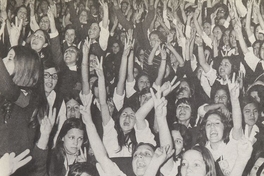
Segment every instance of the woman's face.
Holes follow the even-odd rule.
[[[133,155],[132,165],[133,171],[136,176],[140,176],[144,175],[151,161],[154,154],[154,151],[150,146],[146,145],[142,145],[140,146],[139,146]]]
[[[37,52],[40,52],[42,49],[43,48],[47,46],[47,45],[44,32],[40,30],[39,30],[37,31],[33,34],[33,35],[31,39],[31,48]]]
[[[86,11],[82,11],[79,17],[80,24],[81,23],[87,23],[87,12]]]
[[[49,94],[52,90],[54,90],[55,87],[58,81],[58,79],[57,70],[53,67],[51,68],[45,69],[44,72],[44,85],[45,93]]]
[[[259,59],[260,57],[259,53],[260,49],[260,43],[259,42],[254,45],[253,46],[253,51],[254,55],[258,57]]]
[[[27,9],[25,7],[21,7],[18,11],[17,13],[18,21],[19,23],[21,19],[22,20],[24,21],[22,22],[26,21],[27,17]]]
[[[179,89],[180,90],[177,96],[177,99],[186,98],[190,98],[191,96],[191,90],[189,85],[186,81],[182,81],[180,84]]]
[[[125,108],[122,112],[119,119],[120,126],[122,130],[124,133],[125,134],[129,133],[134,127],[136,121],[135,116],[135,112],[129,107],[127,108]]]
[[[88,35],[90,39],[97,39],[99,36],[100,32],[100,28],[98,24],[96,23],[92,23],[92,25],[90,27],[88,31]]]
[[[64,148],[66,151],[68,153],[74,155],[72,154],[77,154],[81,147],[83,143],[83,138],[84,134],[83,130],[77,129],[78,128],[73,128],[71,129],[67,132],[67,133],[62,139]]]
[[[250,94],[251,97],[255,99],[259,104],[260,102],[260,98],[257,91],[252,91]]]
[[[96,55],[92,54],[91,54],[89,58],[90,67],[90,71],[93,71],[95,69],[98,59]]]
[[[234,30],[233,29],[230,33],[229,38],[231,47],[236,47],[237,46],[236,35]]]
[[[256,176],[257,174],[257,172],[259,168],[264,162],[264,158],[258,158],[250,172],[249,176]],[[263,176],[264,174],[262,173],[261,172],[261,176]]]
[[[158,41],[159,43],[160,41],[160,40],[158,36],[158,35],[155,34],[151,34],[150,36],[150,40],[149,38],[151,48],[155,48],[154,47]]]
[[[67,109],[66,113],[67,119],[72,118],[80,118],[81,114],[80,113],[80,105],[76,100],[72,99],[71,99],[67,102],[66,103],[66,109]]]
[[[259,114],[258,109],[255,105],[254,103],[250,103],[248,104],[243,108],[243,112],[245,123],[250,126],[251,126],[255,125],[258,119]]]
[[[221,76],[221,78],[225,79],[227,75],[228,79],[231,75],[232,69],[232,65],[228,59],[223,59],[220,64],[218,71],[220,76]]]
[[[114,43],[112,47],[112,50],[114,54],[116,54],[120,51],[120,47],[118,43]]]
[[[71,45],[74,41],[76,36],[75,34],[75,30],[73,29],[68,29],[65,34],[65,39],[67,43]]]
[[[47,1],[42,1],[41,5],[41,9],[45,12],[49,9],[48,8],[49,5]]]
[[[175,152],[174,155],[177,156],[180,154],[183,149],[184,145],[183,147],[183,138],[179,131],[173,130],[171,132],[174,143],[175,148]]]
[[[145,57],[145,52],[142,48],[139,53],[139,54],[138,58],[140,62],[143,62]]]
[[[42,17],[39,23],[40,30],[41,29],[45,31],[48,31],[50,27],[50,22],[48,16],[43,16],[45,17]]]
[[[13,75],[14,74],[15,66],[15,60],[14,62],[15,53],[14,49],[12,49],[8,52],[7,56],[3,59],[3,62],[9,74],[9,75]]]
[[[70,47],[66,49],[64,53],[64,60],[67,66],[75,66],[78,59],[77,56],[77,52],[75,48],[74,47]]]
[[[258,31],[262,30],[261,29],[261,26],[257,26],[255,32],[256,39],[262,41],[264,40],[264,35]]]
[[[214,37],[219,41],[221,38],[223,33],[222,32],[221,30],[218,26],[214,28],[213,33]]]
[[[200,152],[199,152],[195,150],[187,150],[183,155],[181,167],[181,175],[184,176],[206,176],[206,164]]]
[[[191,116],[191,111],[192,113],[191,107],[190,105],[183,103],[179,104],[176,108],[176,116],[178,120],[181,124],[183,124],[188,121],[190,120]]]
[[[204,31],[209,37],[211,33],[211,27],[210,23],[206,22],[205,24],[204,22],[203,29]]]
[[[219,115],[215,114],[211,114],[208,118],[206,122],[206,126],[205,127],[207,139],[212,143],[218,143],[222,141],[223,139],[224,128],[224,124],[223,124]]]
[[[149,89],[150,85],[150,82],[148,77],[144,75],[140,77],[139,76],[138,83],[138,87],[139,91],[140,91],[145,88],[148,87]]]
[[[220,89],[216,91],[216,93],[214,97],[214,103],[218,104],[219,103],[224,104],[227,108],[228,100],[228,95],[226,91],[222,89]]]
[[[223,35],[223,41],[224,45],[229,46],[230,44],[229,43],[229,39],[230,31],[228,30],[226,30]]]

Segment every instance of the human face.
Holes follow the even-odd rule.
[[[217,90],[215,95],[214,98],[214,103],[220,103],[225,105],[226,106],[227,106],[228,100],[228,96],[226,91],[222,89],[218,89],[220,90]]]
[[[173,130],[171,132],[174,143],[175,149],[176,150],[174,154],[176,156],[178,156],[181,152],[183,149],[183,138],[179,131]]]
[[[251,126],[255,125],[258,119],[259,113],[258,114],[258,109],[255,105],[254,103],[250,103],[248,104],[243,108],[243,112],[245,123],[250,126]]]
[[[91,13],[92,15],[96,15],[97,11],[97,10],[95,6],[91,6]]]
[[[200,152],[199,152],[195,150],[187,150],[183,155],[181,166],[181,175],[184,176],[206,176],[206,164]]]
[[[259,104],[260,102],[260,98],[257,91],[252,91],[250,94],[251,97],[255,99]]]
[[[236,47],[237,46],[236,35],[234,30],[233,29],[230,33],[229,37],[230,43],[230,44],[232,47]]]
[[[231,74],[232,69],[232,65],[228,59],[223,59],[220,64],[218,71],[219,71],[219,75],[224,79],[226,78],[226,76],[229,78]]]
[[[67,112],[66,110],[67,119],[70,118],[80,118],[80,105],[76,100],[72,99],[70,99],[66,104]]]
[[[224,124],[223,124],[219,115],[215,114],[211,114],[208,118],[206,122],[206,127],[205,127],[207,139],[212,143],[218,143],[222,141],[223,139],[224,128]]]
[[[139,61],[142,62],[144,61],[145,56],[145,52],[142,48],[139,53]]]
[[[44,32],[40,30],[38,30],[38,31],[34,33],[31,39],[31,48],[37,52],[40,52],[42,49],[43,48],[47,46],[47,45]]]
[[[260,59],[264,60],[264,42],[260,47]]]
[[[253,45],[253,52],[255,55],[256,56],[259,58],[260,58],[259,52],[260,50],[260,43],[255,43],[257,44]]]
[[[151,93],[147,93],[145,94],[144,94],[139,97],[140,105],[141,106],[145,104],[150,98],[151,100],[152,95],[151,97]]]
[[[80,24],[81,23],[86,23],[87,21],[87,12],[86,11],[82,11],[79,17]]]
[[[249,176],[256,176],[257,172],[259,168],[263,163],[264,162],[264,158],[258,158],[250,172]],[[262,173],[261,172],[261,176],[263,176],[264,174]]]
[[[77,129],[78,128],[73,128],[71,129],[67,132],[67,133],[62,139],[64,148],[66,151],[68,153],[74,155],[72,154],[77,154],[81,147],[83,143],[83,138],[84,134],[83,130]]]
[[[57,83],[58,79],[57,70],[53,67],[51,68],[49,68],[44,71],[44,87],[46,95],[47,95],[53,90],[54,90],[55,87]]]
[[[126,33],[122,32],[120,35],[120,40],[124,46],[126,38]]]
[[[153,34],[152,35],[151,33],[150,37],[149,41],[150,39],[150,44],[151,48],[155,48],[154,47],[158,41],[159,43],[160,41],[160,40],[158,36],[159,35]]]
[[[67,43],[71,45],[74,41],[76,36],[75,34],[75,30],[73,29],[68,29],[65,34],[65,39]]]
[[[119,119],[120,126],[122,130],[124,133],[125,134],[129,133],[134,127],[135,123],[135,112],[129,107],[127,108],[125,108],[122,112]]]
[[[97,56],[96,56],[92,54],[91,54],[89,58],[90,60],[89,59],[90,65],[90,71],[93,71],[95,68],[98,60]]]
[[[183,103],[179,104],[176,108],[176,116],[179,122],[179,123],[184,124],[190,120],[191,116],[191,109],[190,105]]]
[[[112,50],[114,54],[117,54],[120,50],[119,44],[118,43],[114,43],[112,47]]]
[[[46,16],[45,16],[42,18],[41,19],[39,23],[40,30],[41,29],[45,31],[48,31],[50,27],[50,22],[48,17]]]
[[[18,21],[19,23],[22,19],[23,21],[24,22],[27,18],[27,9],[23,7],[22,7],[18,10],[17,15]]]
[[[126,3],[122,3],[121,5],[121,9],[123,13],[125,13],[128,7],[128,4]]]
[[[211,32],[211,27],[210,23],[206,22],[205,24],[204,22],[203,29],[208,36],[210,36]]]
[[[223,8],[219,8],[217,13],[217,17],[218,19],[225,16],[225,10]]]
[[[138,79],[138,88],[140,92],[143,88],[150,87],[150,82],[148,77],[144,75],[142,76]]]
[[[154,154],[154,151],[150,146],[146,145],[142,145],[140,146],[139,146],[133,155],[132,164],[133,171],[136,176],[143,176],[145,173],[151,161]]]
[[[12,49],[8,52],[7,56],[3,59],[3,62],[9,74],[9,75],[13,75],[14,74],[15,66],[14,60],[15,54],[15,53],[14,49]]]
[[[191,90],[189,85],[186,81],[182,81],[180,84],[179,88],[179,92],[177,96],[178,99],[185,98],[190,98],[191,96]]]
[[[258,31],[261,30],[261,26],[257,26],[255,32],[256,39],[261,41],[264,40],[264,35]]]
[[[89,29],[88,31],[88,35],[90,39],[97,39],[99,37],[100,29],[99,25],[96,23],[92,23],[92,24]]]
[[[224,45],[229,46],[229,39],[230,31],[228,30],[226,30],[223,35],[223,41]]]
[[[42,1],[41,5],[41,9],[45,12],[48,10],[48,2],[46,1]]]
[[[75,48],[71,47],[69,47],[69,48],[65,50],[64,55],[64,60],[67,66],[75,66],[78,59],[77,56],[77,52]]]
[[[222,32],[220,28],[218,26],[214,28],[213,33],[214,37],[219,41],[220,40],[222,36]]]

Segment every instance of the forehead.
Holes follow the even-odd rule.
[[[83,130],[77,129],[78,128],[74,128],[70,129],[67,133],[67,135],[72,135],[79,136],[83,136]]]
[[[221,89],[217,90],[215,95],[227,95],[227,93],[224,89]]]
[[[142,75],[141,78],[140,76],[138,80],[141,81],[147,80],[148,82],[149,78],[145,75]]]
[[[180,103],[177,107],[178,109],[179,106],[184,107],[182,106],[187,107],[191,108],[192,107],[188,104],[184,103]]]
[[[14,55],[15,55],[15,53],[14,49],[10,49],[12,50],[9,50],[8,54],[11,55],[9,54]]]
[[[187,87],[185,86],[189,87],[189,85],[186,81],[182,81],[180,84],[181,87]]]
[[[255,165],[260,166],[261,166],[264,161],[264,158],[258,158],[256,162],[255,161]]]
[[[111,46],[115,47],[119,47],[119,44],[117,43],[113,43],[113,45]]]
[[[93,24],[89,27],[92,28],[99,28],[99,27],[98,23],[91,23]]]
[[[183,138],[179,131],[177,130],[173,130],[171,131],[173,139],[183,139]]]
[[[203,157],[202,157],[201,153],[195,150],[190,150],[186,151],[183,155],[183,159],[189,161],[193,162],[195,160],[199,160],[203,161]]]
[[[57,73],[57,70],[53,67],[51,68],[45,69],[44,72],[53,73]]]
[[[127,113],[134,113],[134,111],[129,107],[126,108],[121,112],[124,113],[126,112]]]
[[[34,35],[40,35],[44,37],[45,39],[45,35],[43,31],[41,30],[39,30],[35,32]]]
[[[66,49],[65,52],[70,51],[75,51],[77,54],[77,49],[74,47],[70,47]]]
[[[225,59],[222,59],[221,63],[228,64],[232,65],[231,64],[230,61],[228,59],[224,58]]]
[[[40,21],[49,21],[49,18],[47,16],[43,16],[45,17],[42,17]]]
[[[84,10],[83,10],[80,15],[87,15],[87,12]]]
[[[72,99],[71,99],[65,104],[68,106],[77,106],[75,105],[79,106],[79,104],[76,100]]]
[[[250,103],[248,104],[243,108],[244,110],[247,109],[256,109],[257,108],[255,104],[254,103]]]
[[[153,148],[148,145],[144,145],[144,144],[140,146],[139,146],[135,152],[146,151],[146,150],[151,152],[154,153],[154,152]]]
[[[18,11],[19,12],[27,12],[26,8],[24,7],[20,7]]]
[[[75,33],[75,30],[73,29],[68,29],[67,28],[66,33]]]
[[[221,31],[220,27],[217,26],[212,30],[217,31]]]
[[[217,114],[213,114],[209,115],[209,116],[207,120],[208,121],[221,121],[221,117]]]
[[[150,38],[155,39],[159,39],[159,36],[156,34],[152,33],[150,36]]]

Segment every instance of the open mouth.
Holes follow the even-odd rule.
[[[46,85],[45,83],[46,87],[51,88],[53,87],[53,84],[51,83],[46,83]]]

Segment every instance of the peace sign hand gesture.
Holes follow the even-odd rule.
[[[18,45],[18,42],[20,35],[22,27],[23,20],[19,20],[21,21],[18,23],[18,19],[19,18],[15,17],[15,24],[13,24],[12,22],[11,27],[9,34],[9,37],[11,46],[15,46]]]
[[[161,93],[160,86],[158,86],[157,94],[155,95],[152,88],[150,89],[150,93],[151,92],[154,103],[155,112],[155,116],[158,118],[165,118],[167,115],[167,101],[164,96],[163,98],[161,95]]]
[[[235,73],[233,73],[232,80],[232,81],[228,79],[228,76],[226,76],[226,79],[227,81],[230,94],[231,100],[234,99],[238,99],[240,93],[238,80],[235,79]]]

